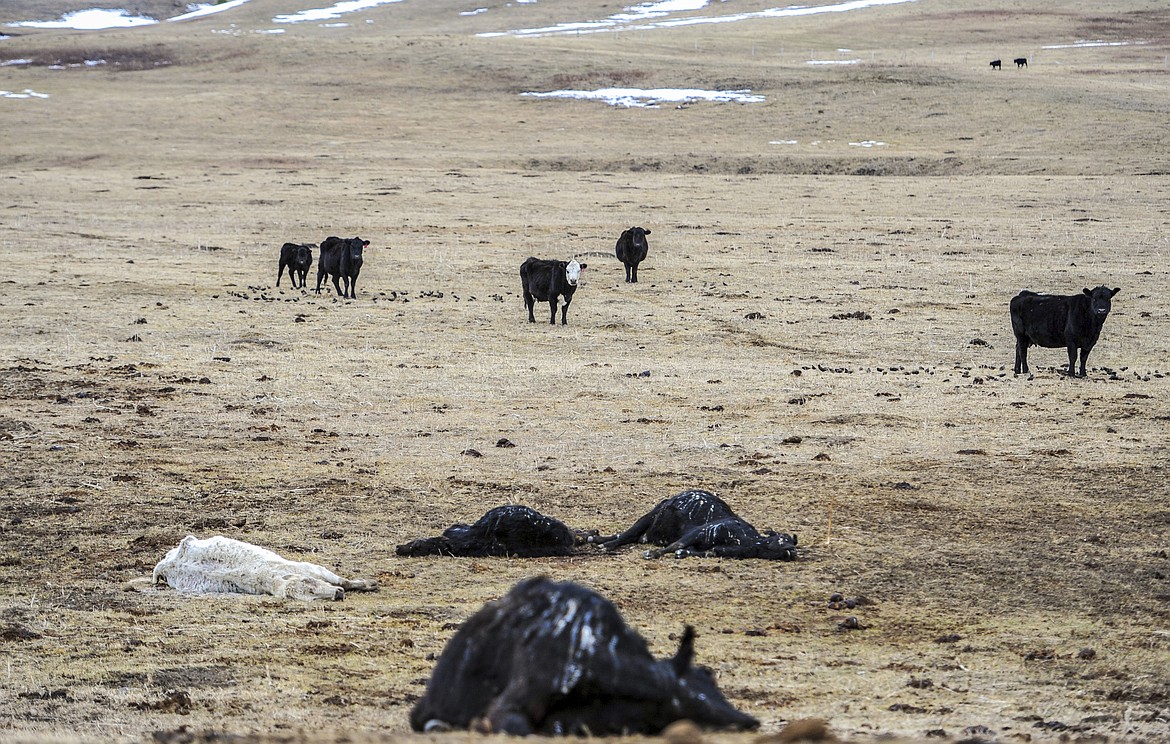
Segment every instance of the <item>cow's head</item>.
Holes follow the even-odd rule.
[[[290,573],[275,579],[273,592],[275,596],[307,601],[320,600],[342,601],[345,597],[345,592],[343,588],[329,583],[320,579],[295,573]]]
[[[1107,316],[1111,309],[1111,299],[1120,291],[1120,287],[1111,289],[1104,286],[1099,286],[1091,290],[1087,288],[1083,288],[1083,293],[1090,298],[1090,312],[1095,316],[1103,319]]]
[[[769,529],[764,534],[757,544],[762,558],[778,560],[792,560],[796,559],[797,534],[778,533]]]
[[[575,259],[568,262],[565,267],[565,274],[567,283],[571,286],[577,286],[581,271],[587,268],[587,264],[578,262]]]
[[[635,246],[640,247],[646,244],[646,236],[651,234],[651,230],[640,227],[634,227],[630,229],[632,242]]]
[[[312,255],[310,245],[298,245],[295,255],[295,265],[307,270],[312,265]]]
[[[757,719],[734,708],[722,695],[710,670],[705,667],[693,666],[695,631],[689,624],[685,629],[678,651],[670,662],[678,679],[678,694],[671,702],[678,707],[673,713],[680,719],[688,719],[702,727],[748,730],[758,728],[759,724]]]
[[[350,261],[355,265],[360,266],[363,260],[363,249],[368,246],[370,241],[361,239],[359,236],[348,240],[347,250],[349,254]]]

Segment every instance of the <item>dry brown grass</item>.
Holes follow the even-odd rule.
[[[0,67],[0,89],[45,91],[50,99],[0,99],[0,261],[0,450],[0,739],[205,740],[224,735],[288,741],[404,739],[407,713],[453,626],[522,577],[540,572],[585,582],[611,597],[661,654],[685,621],[699,628],[698,658],[717,669],[723,689],[774,733],[789,719],[822,717],[844,738],[944,735],[1013,741],[1095,737],[1156,741],[1170,726],[1167,440],[1166,282],[1168,161],[1165,11],[1134,2],[1103,23],[1098,4],[912,4],[854,14],[588,37],[481,39],[471,33],[608,15],[616,6],[517,5],[463,18],[457,6],[405,2],[371,11],[344,30],[296,25],[280,36],[255,34],[294,2],[255,0],[229,17],[93,34],[26,31],[0,44],[0,58],[118,50],[134,59],[161,48],[175,64],[142,71]],[[400,560],[392,547],[507,502],[526,503],[579,527],[615,530],[667,495],[689,486],[714,488],[755,524],[800,533],[800,562],[643,561],[636,552],[558,560]],[[226,534],[383,582],[383,591],[330,605],[122,590],[185,534]],[[1063,351],[1034,350],[1035,379],[1014,378],[1007,301],[1020,287],[1071,292],[1101,283],[1122,287],[1085,381],[1058,376]],[[280,244],[356,234],[373,241],[353,303],[273,286]],[[768,103],[636,110],[521,98],[517,92],[615,81],[646,87],[750,87]],[[590,265],[565,327],[525,323],[516,269],[527,255],[583,257]],[[639,285],[626,287],[611,248],[619,230],[635,223],[654,229]],[[830,593],[870,599],[855,612],[865,630],[841,632]],[[1130,47],[1043,50],[1087,36],[1150,42]],[[843,47],[864,61],[852,69],[807,66]],[[1029,70],[987,71],[989,58],[1035,55]]]

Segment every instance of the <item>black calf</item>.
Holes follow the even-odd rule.
[[[312,264],[312,249],[317,247],[313,244],[301,244],[285,243],[281,249],[278,273],[277,286],[279,286],[281,278],[287,266],[289,275],[293,288],[304,288],[306,281],[307,274]]]

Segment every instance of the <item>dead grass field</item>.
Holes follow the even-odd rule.
[[[289,0],[254,0],[236,11],[189,22],[102,32],[7,30],[0,57],[35,63],[0,67],[0,89],[48,93],[48,99],[0,99],[0,482],[0,741],[393,741],[408,738],[406,716],[453,627],[522,577],[539,573],[585,582],[612,598],[661,655],[685,622],[698,627],[698,660],[715,668],[728,697],[776,732],[788,721],[816,715],[851,741],[895,737],[991,741],[1162,741],[1170,731],[1170,367],[1166,345],[1170,194],[1170,12],[1157,3],[984,3],[932,0],[842,14],[570,37],[482,38],[473,34],[609,16],[621,8],[592,2],[499,5],[465,18],[474,5],[408,0],[347,17],[344,29],[300,23],[272,36],[272,16],[308,7]],[[754,524],[800,533],[799,562],[643,561],[639,552],[547,560],[398,559],[393,546],[508,502],[528,504],[577,527],[616,531],[664,497],[691,486],[716,490]],[[186,534],[225,534],[382,582],[382,591],[329,604],[126,590]],[[1122,287],[1084,380],[1061,377],[1062,350],[1032,350],[1034,379],[1014,378],[1007,302],[1021,287],[1070,293],[1101,284]],[[355,302],[274,286],[279,245],[335,234],[371,239]],[[752,88],[766,103],[629,109],[518,96],[522,91],[612,86]],[[580,257],[589,264],[565,327],[526,323],[516,270],[525,256]],[[639,285],[626,286],[612,244],[633,223],[653,229]],[[865,629],[840,632],[831,593],[868,599],[855,613]],[[1030,68],[989,71],[988,60],[1025,55]],[[1138,42],[1127,46],[1046,48],[1085,39]],[[101,58],[106,66],[53,70],[53,62]],[[765,9],[768,4],[725,2],[711,13]],[[863,61],[850,67],[805,64],[850,55]],[[756,737],[714,735],[711,741],[746,744]]]

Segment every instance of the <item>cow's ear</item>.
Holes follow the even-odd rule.
[[[695,632],[692,626],[686,625],[678,650],[672,661],[672,665],[677,675],[680,677],[684,676],[692,663],[694,655],[694,644]]]
[[[649,229],[645,229],[645,234],[651,234],[652,231]]]
[[[1111,290],[1111,297],[1114,296],[1122,290],[1119,288],[1115,288]]]
[[[1092,291],[1088,288],[1083,288],[1083,293],[1088,296],[1092,296]]]
[[[580,264],[580,269],[583,270],[587,268],[589,264],[583,263]]]

